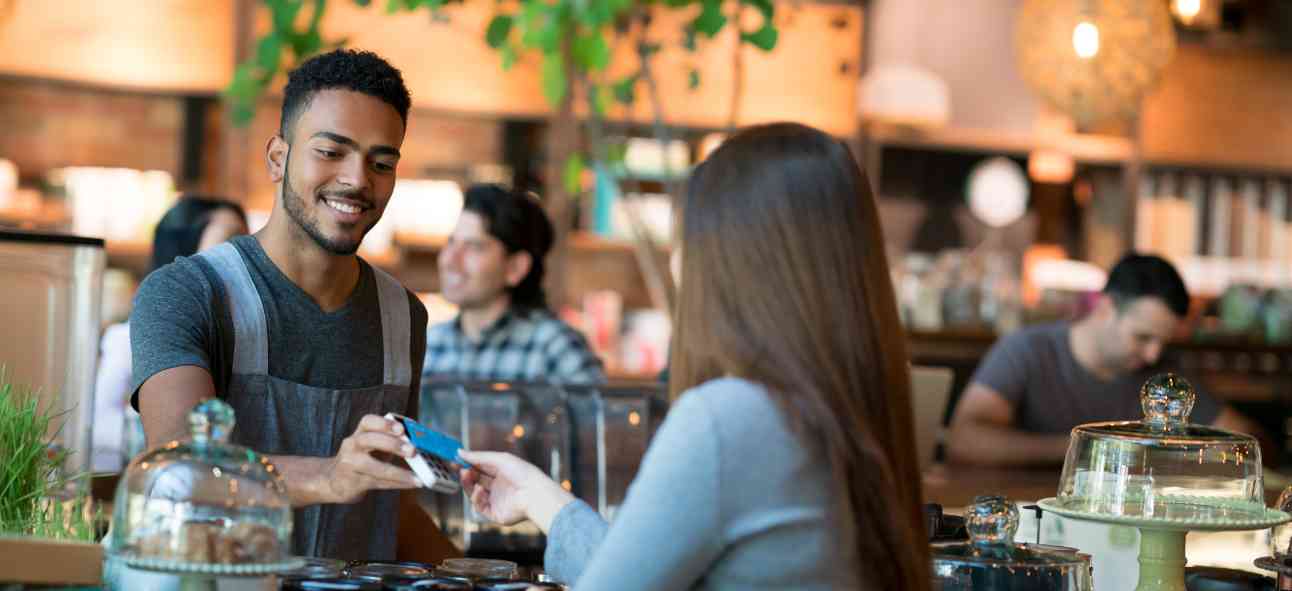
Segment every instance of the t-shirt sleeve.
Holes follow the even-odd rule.
[[[129,322],[132,366],[131,390],[133,403],[137,404],[137,392],[147,380],[161,371],[182,366],[199,366],[211,372],[214,347],[218,346],[214,337],[216,327],[212,288],[207,278],[194,261],[180,259],[148,275],[135,296]]]
[[[1032,349],[1035,345],[1027,332],[1007,336],[992,346],[972,376],[970,383],[978,383],[994,390],[1010,403],[1016,405],[1022,402],[1026,394],[1028,386],[1028,369],[1031,365],[1029,358]]]

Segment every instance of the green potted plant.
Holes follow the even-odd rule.
[[[53,442],[61,428],[61,416],[45,406],[31,390],[11,382],[6,372],[0,367],[0,459],[0,547],[0,582],[71,584],[99,584],[101,575],[102,549],[95,541],[101,512],[95,510],[84,483],[87,475],[63,473],[62,468],[68,455]]]

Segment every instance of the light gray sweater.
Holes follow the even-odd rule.
[[[789,430],[764,387],[745,380],[725,378],[706,383],[685,393],[674,405],[653,440],[613,524],[607,524],[590,506],[578,500],[559,511],[550,529],[545,557],[546,571],[558,580],[574,583],[574,590],[783,589],[851,588],[847,565],[836,562],[833,529],[825,520],[830,493],[827,463],[809,454]]]

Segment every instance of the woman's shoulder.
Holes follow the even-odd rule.
[[[738,377],[722,377],[705,382],[682,393],[675,403],[675,407],[701,407],[709,409],[720,408],[727,413],[746,408],[762,410],[773,406],[767,388],[762,384]]]
[[[684,392],[674,404],[670,412],[688,416],[692,422],[701,416],[717,430],[720,437],[729,438],[782,430],[781,411],[764,384],[736,377],[723,377],[706,382]]]

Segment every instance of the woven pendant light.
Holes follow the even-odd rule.
[[[1162,70],[1172,57],[1176,43],[1173,25],[1165,2],[1158,0],[1025,0],[1016,21],[1015,41],[1018,63],[1024,78],[1033,90],[1056,108],[1072,117],[1081,128],[1109,119],[1129,120],[1137,115],[1143,97],[1156,83]]]

